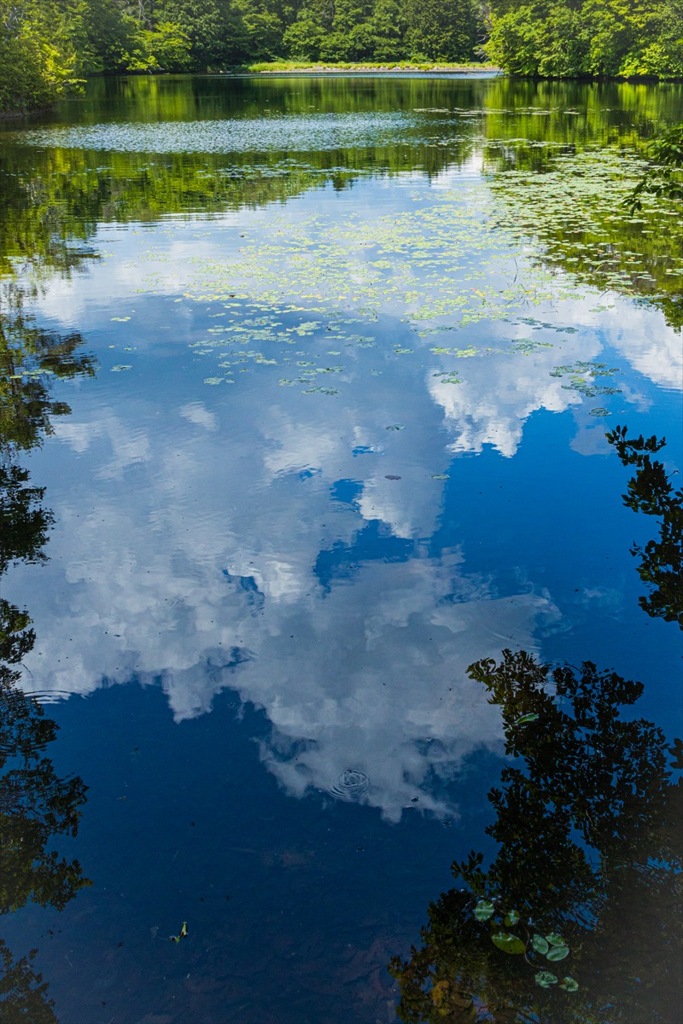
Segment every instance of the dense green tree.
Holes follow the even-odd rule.
[[[683,0],[413,0],[238,0],[59,0],[0,0],[0,112],[23,112],[48,105],[86,76],[99,73],[226,70],[246,63],[286,57],[325,62],[417,59],[432,61],[470,60],[485,51],[493,61],[512,74],[538,77],[629,76],[683,77]]]
[[[478,40],[478,8],[473,0],[406,0],[404,7],[408,26],[406,44],[411,57],[432,60],[472,60]]]
[[[528,0],[519,4],[506,0],[489,0],[489,37],[485,48],[490,58],[511,74],[545,77],[577,77],[652,75],[660,77],[681,77],[683,73],[683,0]]]
[[[246,40],[245,30],[238,12],[233,7],[229,0],[205,0],[200,4],[193,0],[157,0],[156,12],[159,19],[171,24],[179,26],[189,39],[191,67],[195,70],[220,70],[239,62],[244,52]]]
[[[407,29],[405,5],[398,0],[376,0],[370,22],[374,39],[374,58],[381,61],[400,60],[406,58],[405,36]]]
[[[56,0],[0,0],[0,113],[13,112],[22,113],[48,105],[68,90],[77,80],[78,59],[69,28],[68,14]]]

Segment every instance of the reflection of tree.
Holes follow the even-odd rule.
[[[540,241],[554,268],[562,268],[582,283],[603,292],[609,289],[637,297],[646,297],[661,310],[673,328],[683,325],[683,311],[676,267],[681,247],[683,218],[672,204],[681,202],[681,188],[665,188],[664,183],[681,170],[660,167],[650,171],[638,193],[642,198],[642,210],[636,218],[629,206],[645,166],[646,139],[672,118],[680,116],[680,95],[615,83],[587,85],[575,82],[519,82],[501,79],[493,83],[486,100],[491,115],[485,120],[485,169],[492,171],[491,186],[502,208],[501,222],[525,240],[532,236]],[[651,151],[656,160],[669,141],[680,140],[680,128],[664,131]],[[548,116],[537,117],[540,109]]]
[[[44,748],[56,737],[57,727],[33,697],[27,696],[18,686],[19,672],[10,666],[33,646],[34,636],[28,615],[3,600],[0,625],[0,735],[0,916],[17,910],[29,901],[62,909],[86,883],[78,860],[66,860],[50,847],[56,836],[76,836],[86,789],[81,777],[59,778]],[[29,1020],[35,1024],[49,1024],[55,1020],[47,994],[47,986],[33,969],[32,960],[34,954],[15,960],[5,943],[0,940],[0,1018],[9,1023]]]
[[[613,444],[623,464],[636,467],[635,475],[628,481],[627,492],[623,497],[625,505],[638,512],[660,518],[659,537],[648,541],[644,546],[634,545],[631,553],[640,557],[639,575],[644,582],[654,588],[648,596],[639,598],[640,605],[651,616],[660,616],[667,621],[676,621],[683,629],[683,488],[674,490],[661,462],[651,459],[651,455],[662,449],[666,442],[653,437],[627,438],[627,428],[618,426],[607,434],[608,441]]]
[[[406,1021],[587,1022],[669,1023],[680,1018],[681,980],[678,970],[681,937],[680,914],[683,856],[679,825],[683,788],[671,782],[666,743],[661,730],[645,720],[622,720],[618,706],[634,704],[643,686],[584,662],[580,670],[542,666],[527,654],[506,651],[499,666],[489,659],[471,666],[470,675],[484,685],[502,712],[507,753],[517,759],[502,771],[502,785],[488,794],[497,816],[487,831],[501,846],[487,871],[481,854],[472,852],[466,861],[453,864],[453,873],[467,888],[445,892],[429,909],[429,925],[422,930],[422,949],[413,948],[408,961],[393,960],[391,969],[401,988],[400,1016]]]
[[[0,845],[0,914],[21,908],[30,899],[42,905],[52,905],[61,909],[84,883],[79,862],[61,859],[47,848],[55,835],[76,835],[81,807],[85,800],[85,786],[80,778],[61,779],[56,774],[51,761],[44,756],[45,747],[56,737],[57,727],[32,697],[26,695],[16,686],[20,673],[2,666],[0,670],[0,814],[2,838]]]
[[[53,1004],[47,995],[47,985],[33,967],[34,950],[26,957],[15,960],[4,941],[0,939],[0,1014],[4,1024],[57,1024],[57,1019],[52,1008]]]
[[[76,352],[83,342],[81,336],[75,333],[63,336],[40,329],[22,310],[20,297],[9,289],[6,293],[6,311],[0,310],[0,448],[5,450],[9,447],[27,449],[38,446],[43,435],[51,432],[50,416],[70,413],[69,405],[52,399],[49,386],[50,377],[70,378],[79,375],[94,375],[93,357]]]
[[[44,750],[56,736],[57,726],[34,699],[20,690],[18,665],[36,641],[29,614],[4,598],[0,598],[0,916],[17,910],[29,901],[62,909],[85,883],[79,862],[61,857],[51,846],[57,836],[76,836],[86,788],[80,777],[60,778]],[[68,405],[51,400],[49,378],[94,373],[92,359],[75,352],[82,339],[77,335],[61,336],[38,329],[22,312],[19,292],[8,292],[13,300],[11,313],[0,313],[0,578],[13,562],[40,562],[53,515],[41,505],[45,489],[31,485],[28,471],[17,463],[18,451],[35,448],[50,431],[50,416],[69,412]],[[32,967],[33,953],[16,961],[5,943],[0,941],[0,1019],[10,1022],[29,1020],[38,1024],[56,1022],[45,984]]]

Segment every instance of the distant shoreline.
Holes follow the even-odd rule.
[[[502,69],[491,64],[477,63],[389,62],[314,63],[291,61],[256,62],[236,70],[236,73],[263,74],[280,74],[285,73],[308,74],[381,73],[391,74],[416,72],[438,74],[475,74],[483,72],[502,73]]]

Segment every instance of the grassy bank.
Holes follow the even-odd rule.
[[[247,65],[240,69],[246,73],[270,74],[294,72],[305,73],[390,72],[473,73],[485,71],[496,71],[501,70],[490,63],[464,63],[399,61],[395,62],[346,62],[332,63],[285,60],[267,62],[258,62]]]

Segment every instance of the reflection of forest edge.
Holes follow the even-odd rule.
[[[35,645],[35,635],[29,614],[3,597],[0,603],[0,916],[15,912],[30,902],[62,909],[87,882],[77,860],[65,860],[51,846],[57,836],[76,836],[87,789],[80,776],[59,777],[44,750],[56,737],[58,727],[33,697],[22,693],[20,663]],[[67,377],[94,372],[92,359],[76,352],[83,340],[76,334],[65,337],[41,330],[21,311],[21,295],[11,288],[5,294],[13,311],[0,314],[0,383],[2,402],[0,424],[0,578],[13,563],[45,561],[44,547],[53,516],[42,504],[45,489],[31,485],[28,471],[19,464],[20,453],[36,447],[51,429],[50,417],[68,412],[68,406],[52,399],[48,382],[52,375]],[[16,959],[4,941],[0,939],[0,1017],[9,1024],[29,1020],[34,1024],[52,1024],[56,1021],[46,983],[32,965],[36,951]]]
[[[396,175],[417,170],[434,177],[480,155],[505,221],[523,235],[537,237],[554,265],[589,286],[648,298],[660,305],[675,327],[683,318],[674,271],[683,245],[679,222],[652,202],[643,217],[633,217],[621,203],[640,168],[644,141],[680,110],[680,86],[512,82],[507,80],[454,83],[436,80],[320,79],[299,81],[188,79],[118,79],[93,82],[85,104],[74,111],[81,124],[104,124],[124,117],[142,123],[262,118],[266,109],[275,129],[278,116],[402,111],[418,119],[406,122],[395,145],[387,141],[375,147],[214,154],[188,153],[147,154],[21,146],[21,134],[7,136],[20,145],[6,145],[0,163],[3,214],[0,229],[0,269],[10,273],[19,260],[67,273],[97,253],[87,248],[101,223],[149,222],[168,215],[206,213],[267,206],[327,185],[343,190],[362,174]],[[562,184],[569,179],[586,181],[582,192],[567,199]],[[600,154],[600,160],[581,159],[582,155]]]

